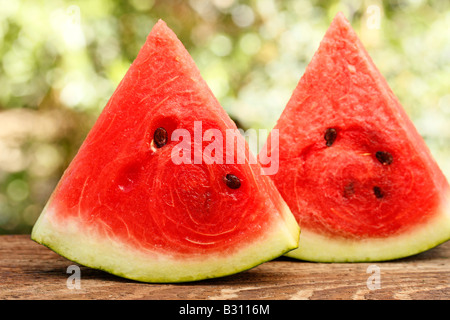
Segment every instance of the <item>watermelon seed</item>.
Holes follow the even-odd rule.
[[[167,143],[168,139],[168,135],[166,130],[164,128],[160,127],[155,130],[153,138],[156,146],[159,148],[163,147]]]
[[[349,198],[354,195],[355,191],[354,190],[354,183],[352,182],[348,183],[344,188],[344,196],[345,198]]]
[[[324,138],[326,141],[326,145],[327,147],[331,147],[334,142],[335,141],[337,136],[337,132],[336,129],[332,128],[328,128],[325,133]]]
[[[375,155],[377,159],[378,159],[381,164],[386,165],[390,165],[393,161],[393,157],[389,152],[383,151],[377,151]]]
[[[224,179],[227,186],[232,189],[238,189],[241,185],[240,179],[236,176],[232,174],[227,174]]]
[[[380,199],[384,197],[384,193],[382,191],[380,187],[376,186],[374,188],[373,186],[373,191],[376,197],[376,198]]]

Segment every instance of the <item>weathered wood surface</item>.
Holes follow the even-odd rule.
[[[209,299],[263,300],[268,299],[282,300],[297,299],[431,299],[450,299],[450,242],[446,243],[419,255],[395,261],[372,263],[360,263],[332,264],[301,262],[285,258],[280,258],[263,264],[255,268],[235,275],[192,283],[174,284],[155,284],[141,283],[120,278],[101,271],[80,266],[80,289],[73,288],[75,283],[67,280],[71,275],[66,269],[74,263],[60,256],[43,246],[37,244],[31,240],[28,235],[0,236],[0,299],[128,299],[204,300]],[[377,265],[379,272],[380,288],[369,290],[367,283],[368,278],[377,274],[367,272],[370,265]]]

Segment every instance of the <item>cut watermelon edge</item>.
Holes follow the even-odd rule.
[[[48,210],[47,205],[36,223],[31,235],[32,240],[49,248],[69,260],[91,268],[98,269],[125,278],[142,282],[163,283],[188,282],[227,276],[253,268],[263,263],[274,259],[298,247],[300,230],[287,205],[283,207],[284,212],[280,212],[280,219],[275,220],[274,224],[261,237],[244,247],[237,249],[229,254],[225,254],[221,251],[216,254],[186,256],[182,255],[180,259],[176,260],[176,254],[171,255],[148,250],[146,255],[143,251],[110,238],[99,236],[79,225],[77,221],[64,220],[64,226],[51,220],[52,212]]]
[[[433,248],[449,240],[450,240],[450,191],[447,195],[434,215],[426,223],[415,226],[407,231],[397,236],[391,236],[387,238],[369,238],[356,242],[352,240],[333,238],[302,228],[302,233],[300,237],[300,244],[298,248],[287,253],[285,256],[301,260],[320,262],[369,262],[394,260],[418,254]]]

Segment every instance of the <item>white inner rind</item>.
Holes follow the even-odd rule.
[[[433,217],[425,224],[420,224],[401,234],[385,238],[351,239],[343,239],[328,237],[311,231],[302,227],[302,233],[300,237],[300,244],[299,248],[288,252],[286,256],[308,261],[325,262],[355,262],[392,260],[409,256],[419,253],[434,247],[450,239],[450,193],[442,202],[442,204]]]
[[[68,259],[89,267],[103,270],[122,277],[145,282],[180,282],[193,281],[229,275],[245,270],[282,255],[290,250],[298,247],[299,234],[300,230],[288,207],[285,205],[282,213],[275,213],[276,218],[271,228],[260,238],[248,243],[239,243],[232,254],[225,254],[221,251],[211,254],[185,255],[162,253],[156,250],[134,248],[124,243],[94,233],[74,220],[64,220],[64,224],[57,224],[50,210],[45,209],[34,226],[31,236],[33,240],[46,246]]]

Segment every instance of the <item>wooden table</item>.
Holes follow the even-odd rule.
[[[120,278],[101,271],[80,266],[80,289],[75,288],[75,282],[68,280],[72,272],[67,273],[68,267],[75,264],[43,246],[31,241],[29,235],[2,235],[0,239],[0,299],[64,299],[128,299],[200,300],[215,299],[257,300],[322,299],[366,299],[446,299],[450,299],[450,241],[419,255],[391,262],[330,264],[302,262],[285,258],[279,258],[238,274],[221,278],[181,284],[155,284],[141,283]],[[367,282],[369,277],[380,280],[378,289],[374,286],[374,282]]]

